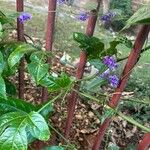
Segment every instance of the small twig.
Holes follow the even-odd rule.
[[[37,112],[40,112],[44,109],[50,104],[55,102],[58,98],[62,96],[62,91],[58,96],[54,97],[54,99],[48,101],[44,106],[40,108]]]
[[[34,44],[36,43],[34,41],[29,35],[25,34],[24,35],[24,36],[29,38],[32,42]],[[25,39],[26,39],[26,38],[25,37]]]
[[[69,144],[69,141],[58,131],[49,123],[50,124],[48,124],[50,128],[56,132],[65,142]]]
[[[126,56],[122,58],[118,58],[117,61],[118,62],[128,59],[129,56]],[[150,46],[147,46],[147,47],[141,50],[141,54],[150,49]]]

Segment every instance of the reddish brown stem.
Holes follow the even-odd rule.
[[[105,128],[107,125],[108,127],[111,119],[109,118],[107,118],[101,126],[101,128],[99,130],[98,134],[97,134],[95,142],[93,146],[92,150],[99,150],[99,146],[100,146],[99,142],[103,140],[103,136],[105,135]]]
[[[143,138],[141,142],[139,144],[137,148],[137,150],[148,150],[148,148],[150,145],[150,133],[146,133]]]
[[[24,64],[24,60],[22,59],[20,63],[19,69],[18,71],[19,75],[18,79],[19,78],[18,80],[19,84],[19,98],[23,99],[24,97],[24,70],[25,66]],[[18,18],[17,20],[17,29],[18,41],[24,41],[24,27],[23,23],[20,22]],[[17,5],[16,6],[17,12],[23,12],[24,10],[24,4],[23,0],[18,0],[16,1]]]
[[[46,47],[45,47],[47,51],[52,51],[53,39],[54,30],[55,22],[55,16],[56,8],[57,0],[49,0],[48,15],[47,22],[46,37]],[[48,98],[48,92],[46,88],[43,88],[42,91],[42,101],[46,101]],[[48,63],[50,64],[51,62],[49,58],[48,59]]]
[[[73,91],[72,91],[71,95],[68,100],[68,114],[66,122],[65,133],[65,137],[68,138],[69,136],[69,135],[71,128],[73,120],[73,118],[74,114],[77,101],[77,93]],[[87,61],[87,56],[86,51],[82,51],[80,54],[80,59],[77,69],[76,73],[76,77],[77,79],[81,79],[83,77],[84,71],[85,66]],[[94,32],[97,19],[97,16],[96,11],[91,11],[88,22],[86,31],[86,35],[91,36],[92,36]],[[74,89],[78,90],[79,86],[75,85]]]
[[[47,25],[46,30],[46,45],[45,47],[46,51],[52,51],[53,41],[54,28],[55,24],[55,16],[56,8],[57,0],[49,0],[48,9]],[[48,92],[46,88],[42,88],[42,102],[44,102],[48,100]],[[37,144],[38,150],[40,150],[44,145],[44,143],[40,141],[39,140]],[[48,58],[47,62],[50,64],[51,64],[51,60]]]
[[[141,50],[144,44],[147,37],[148,37],[149,29],[150,31],[150,26],[146,25],[144,25],[141,29],[138,35],[137,36],[134,46],[129,56],[126,64],[121,76],[120,82],[113,95],[109,103],[109,106],[113,108],[115,108],[118,104],[120,100],[121,95],[125,87],[131,73],[132,68],[133,69],[137,62],[140,56]],[[100,132],[97,136],[93,145],[93,149],[91,150],[98,150],[101,144],[104,134],[100,134]],[[108,117],[100,127],[99,131],[102,131],[104,133],[108,127],[111,121],[110,117],[108,120]]]

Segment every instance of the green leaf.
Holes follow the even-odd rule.
[[[131,17],[127,22],[126,26],[122,29],[126,29],[133,25],[142,24],[150,24],[150,4],[146,4],[146,5],[142,7],[132,16]]]
[[[32,78],[37,84],[38,85],[41,79],[48,74],[49,70],[49,64],[46,63],[47,59],[47,57],[46,53],[41,51],[37,51],[37,52],[32,53],[30,57],[31,62],[32,63],[28,64],[28,71],[30,74]]]
[[[103,79],[99,77],[95,77],[97,78],[90,80],[87,84],[86,83],[84,87],[86,90],[95,92],[100,89],[97,88],[107,83],[106,82],[104,79]]]
[[[2,52],[0,52],[0,73],[1,75],[4,69],[4,61]]]
[[[40,110],[40,113],[43,117],[47,119],[49,117],[50,113],[54,111],[53,106],[53,104],[52,103],[46,102],[46,103],[41,105],[38,109],[39,109],[46,105],[48,103],[50,103],[43,109],[42,110],[41,112]]]
[[[3,55],[4,63],[3,62],[4,67],[2,75],[6,77],[11,75],[15,73],[17,69],[16,67],[10,68],[7,61],[9,56],[21,43],[19,42],[4,42],[0,43],[0,50]]]
[[[27,150],[27,137],[25,129],[25,127],[18,126],[17,128],[8,128],[4,131],[0,137],[0,150],[17,150],[15,149],[22,150]]]
[[[6,88],[4,80],[0,74],[0,97],[6,99],[7,99],[6,92]]]
[[[35,106],[20,99],[13,98],[9,97],[7,97],[7,100],[2,98],[0,98],[0,112],[2,109],[3,114],[5,113],[17,111],[22,112],[30,113],[31,111],[35,111],[36,109],[36,107]]]
[[[47,140],[50,138],[50,132],[47,124],[45,120],[39,113],[35,112],[31,112],[28,116],[27,122],[28,124],[28,128],[32,136],[40,140],[46,141]]]
[[[0,23],[0,38],[2,36],[3,32],[3,30],[1,22]]]
[[[127,150],[136,150],[137,146],[134,144],[130,144],[124,149]]]
[[[103,57],[108,55],[113,56],[111,55],[117,54],[117,48],[116,48],[119,43],[120,45],[120,41],[112,41],[108,44],[110,44],[110,47],[107,49],[103,51],[102,51],[100,55]]]
[[[89,46],[86,50],[88,54],[88,58],[91,59],[93,59],[100,58],[100,54],[104,49],[104,43],[102,43],[100,39],[95,37],[90,37],[89,43],[88,44]]]
[[[28,71],[32,78],[37,84],[38,85],[41,79],[48,73],[49,69],[49,65],[47,64],[42,63],[41,61],[37,62],[32,62],[29,64],[28,65]]]
[[[49,146],[51,147],[47,147],[42,150],[66,150],[61,146]]]
[[[73,35],[74,40],[79,43],[81,44],[86,43],[90,42],[89,41],[89,37],[86,35],[82,33],[78,32],[74,32]]]
[[[20,45],[23,44],[21,42],[17,42],[13,41],[14,42],[0,42],[0,50],[2,53],[5,59],[8,59],[9,55]]]
[[[46,53],[48,52],[42,51],[35,51],[37,52],[33,52],[30,57],[30,60],[33,62],[40,62],[38,61],[42,62],[45,62],[46,64],[47,58],[50,54]]]
[[[73,35],[74,40],[80,44],[80,46],[79,47],[83,49],[86,49],[88,46],[89,41],[89,37],[86,35],[82,33],[76,32],[74,32]]]
[[[3,24],[8,24],[8,22],[11,26],[12,25],[13,19],[12,18],[8,18],[1,10],[0,12],[0,22],[3,26]]]
[[[103,111],[103,115],[101,117],[101,123],[103,123],[106,118],[111,118],[115,113],[115,111],[110,107],[106,106],[106,109]]]
[[[3,30],[1,22],[0,23],[0,32]]]
[[[121,36],[119,36],[115,39],[126,46],[126,47],[131,48],[133,47],[132,41],[125,36],[119,35]]]
[[[10,95],[14,95],[14,97],[17,93],[15,85],[13,83],[6,79],[4,79],[5,81],[6,89],[6,93]]]
[[[13,68],[18,62],[19,64],[20,59],[26,54],[28,54],[32,52],[36,51],[35,47],[32,46],[28,44],[20,44],[10,55],[8,59],[8,63],[10,67],[11,68]]]
[[[40,79],[40,84],[45,87],[47,87],[49,92],[56,91],[62,89],[64,89],[70,86],[71,82],[72,83],[70,79],[66,74],[62,74],[61,76],[57,78],[52,76],[46,75],[41,81]]]
[[[101,73],[105,71],[107,69],[106,65],[104,65],[100,59],[93,59],[89,60],[89,63],[99,70]]]
[[[26,124],[25,126],[24,122],[26,118],[26,115],[22,113],[15,112],[14,114],[14,112],[12,113],[5,114],[0,117],[0,150],[13,150],[18,149],[27,150],[27,138],[25,130]]]
[[[28,145],[27,138],[28,140],[27,133],[28,135],[30,134],[36,138],[40,140],[44,140],[44,141],[49,139],[50,133],[47,124],[42,116],[36,112],[32,112],[28,114],[23,112],[9,112],[11,113],[7,113],[1,116],[0,117],[0,150],[13,150],[17,149],[22,150],[27,150],[27,143]]]
[[[76,31],[73,35],[75,41],[79,43],[80,45],[78,46],[82,49],[86,50],[87,54],[88,54],[88,58],[91,59],[95,59],[100,57],[101,50],[102,52],[104,49],[104,44],[99,38],[95,37],[89,37],[86,35],[82,33],[77,32]]]

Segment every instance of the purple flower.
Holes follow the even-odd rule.
[[[61,4],[60,5],[65,3],[65,0],[57,0],[57,4]]]
[[[101,18],[101,20],[105,22],[109,22],[110,20],[110,16],[106,15],[103,15]]]
[[[101,16],[100,20],[106,23],[112,22],[110,21],[117,15],[116,12],[109,12],[107,13],[102,16]]]
[[[88,13],[86,12],[80,12],[79,16],[77,16],[77,20],[78,19],[82,21],[86,21],[88,18]]]
[[[31,14],[26,12],[22,12],[19,17],[19,21],[22,23],[24,23],[26,21],[31,19],[32,17],[32,15]]]
[[[116,59],[112,56],[105,56],[103,59],[103,63],[111,70],[113,70],[118,67],[117,62],[116,64]]]
[[[118,86],[119,82],[119,78],[115,75],[111,75],[111,77],[110,75],[108,79],[109,81],[111,86],[115,88]]]

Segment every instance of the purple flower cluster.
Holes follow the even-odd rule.
[[[109,84],[113,87],[116,88],[118,86],[119,82],[119,78],[115,75],[110,74],[118,67],[118,66],[116,62],[116,59],[112,56],[105,56],[103,59],[103,63],[109,68],[103,72],[100,76],[100,77],[105,79],[108,80]]]
[[[104,22],[104,23],[108,23],[111,22],[112,19],[117,15],[116,12],[107,12],[109,13],[102,15],[104,16],[101,16],[100,20]]]
[[[77,19],[82,21],[86,21],[88,18],[89,17],[87,12],[80,12],[80,13],[77,17]]]
[[[108,79],[111,86],[115,88],[118,86],[119,82],[119,78],[115,75],[110,75]]]
[[[57,0],[57,4],[59,4],[60,5],[65,3],[65,0]]]
[[[110,56],[105,56],[103,59],[103,63],[111,70],[113,70],[118,67],[117,62],[116,64],[116,59],[114,57]]]
[[[31,19],[32,17],[32,15],[31,14],[26,12],[22,12],[19,17],[19,21],[22,23],[24,23],[26,21]]]

